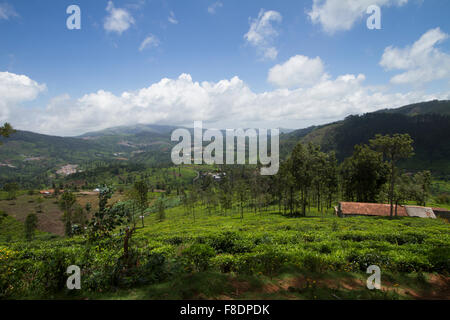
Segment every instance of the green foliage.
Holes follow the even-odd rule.
[[[157,214],[156,219],[160,222],[164,221],[166,217],[165,210],[165,203],[164,199],[160,198],[159,198],[157,202]]]
[[[12,200],[16,199],[17,191],[19,191],[19,187],[20,188],[18,184],[14,182],[10,183],[7,183],[2,189],[8,193],[8,200]]]
[[[0,127],[0,136],[8,138],[6,137],[8,137],[12,134],[16,132],[9,123],[5,123],[4,125]],[[2,144],[1,140],[0,142],[0,146]]]
[[[66,191],[61,195],[59,202],[59,206],[64,212],[63,220],[65,228],[65,235],[69,237],[73,235],[73,230],[72,226],[73,220],[72,213],[73,215],[72,209],[74,205],[76,202],[76,196],[72,192]]]
[[[387,182],[388,170],[387,164],[383,161],[382,154],[372,150],[367,145],[357,145],[353,154],[352,157],[346,159],[341,166],[341,174],[343,181],[343,186],[345,198],[348,200],[355,200],[358,202],[375,202],[376,198],[384,184]]]
[[[100,188],[99,197],[99,210],[95,212],[89,224],[89,237],[91,241],[96,241],[110,236],[114,229],[121,225],[127,219],[131,221],[134,218],[130,212],[130,210],[126,203],[119,203],[114,206],[108,206],[108,200],[112,197],[114,190],[108,186],[104,186]]]
[[[182,257],[186,259],[188,269],[193,268],[196,272],[206,271],[210,266],[210,259],[215,256],[216,253],[212,247],[206,244],[195,243],[182,251]]]
[[[29,241],[33,240],[35,234],[35,230],[37,227],[38,219],[37,215],[33,213],[34,214],[31,214],[27,215],[25,222],[25,235],[27,240]]]

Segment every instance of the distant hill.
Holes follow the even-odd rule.
[[[93,138],[102,136],[125,135],[132,135],[144,133],[144,132],[149,133],[166,136],[171,134],[172,131],[178,128],[174,126],[156,125],[151,125],[137,124],[139,125],[126,126],[122,126],[114,127],[98,131],[86,133],[78,137],[81,138]]]
[[[398,113],[406,115],[413,116],[427,114],[431,114],[450,115],[450,100],[445,100],[441,101],[437,100],[433,100],[433,101],[418,103],[405,106],[400,108],[392,109],[385,109],[376,112],[379,113]]]
[[[87,165],[117,162],[137,162],[145,164],[158,164],[170,162],[170,154],[171,148],[170,133],[174,127],[155,126],[152,128],[141,126],[139,127],[125,127],[108,129],[103,131],[85,134],[79,137],[60,137],[40,134],[19,130],[8,138],[1,137],[0,141],[4,144],[0,145],[0,186],[7,182],[16,181],[24,185],[47,185],[51,179],[55,178],[58,170],[69,164],[78,165],[80,170]]]
[[[304,143],[312,142],[320,145],[324,151],[335,151],[338,159],[342,160],[351,155],[356,144],[366,143],[377,134],[409,133],[414,140],[415,156],[409,160],[402,163],[403,167],[412,170],[421,170],[430,169],[435,175],[450,175],[450,127],[450,101],[430,101],[406,106],[396,109],[387,109],[359,116],[352,115],[341,121],[318,127],[310,128],[309,132],[302,129],[283,136],[281,143],[284,157],[289,154],[292,141],[298,140]]]
[[[57,137],[25,131],[18,131],[9,138],[0,138],[3,144],[0,148],[0,186],[9,181],[17,181],[23,185],[27,183],[46,184],[55,177],[58,169],[67,164],[79,165],[81,169],[92,162],[101,164],[114,162],[125,163],[137,163],[147,165],[160,164],[170,164],[170,152],[174,143],[170,141],[171,132],[178,127],[172,126],[144,125],[118,127],[87,133],[77,137]],[[400,108],[383,110],[359,116],[350,116],[343,120],[325,125],[311,127],[298,130],[280,129],[280,150],[281,158],[286,158],[298,142],[313,142],[321,145],[324,151],[334,151],[340,161],[351,155],[355,144],[366,143],[377,134],[409,133],[415,141],[416,157],[402,164],[406,168],[413,170],[431,169],[434,174],[450,175],[450,101],[431,101],[405,106]]]

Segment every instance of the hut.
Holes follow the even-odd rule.
[[[335,212],[339,217],[358,216],[381,216],[390,217],[390,204],[367,203],[349,202],[340,202],[335,208]],[[431,218],[435,219],[436,216],[432,208],[418,206],[402,205],[394,205],[394,211],[392,215],[400,217],[412,217]]]

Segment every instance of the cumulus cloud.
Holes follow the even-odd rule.
[[[142,42],[139,48],[139,51],[143,51],[145,48],[150,47],[158,47],[160,43],[159,39],[155,36],[151,34],[145,38]]]
[[[173,11],[171,11],[169,17],[168,16],[168,21],[173,24],[178,24],[178,20],[177,20]]]
[[[338,31],[346,31],[351,29],[355,23],[363,17],[366,13],[367,8],[371,5],[377,5],[381,7],[394,5],[399,6],[406,4],[409,0],[313,0],[313,5],[310,11],[307,13],[311,20],[315,24],[320,24],[326,32],[332,34]]]
[[[125,31],[129,29],[131,25],[135,23],[134,19],[130,13],[130,12],[125,9],[121,8],[115,8],[113,2],[109,0],[106,10],[109,14],[106,18],[104,22],[104,29],[109,32],[115,32],[121,35]]]
[[[0,120],[4,121],[8,119],[12,108],[19,105],[20,103],[33,100],[42,92],[46,90],[46,85],[37,83],[37,82],[24,75],[19,75],[8,72],[0,72]]]
[[[208,12],[211,14],[215,14],[218,9],[222,7],[223,7],[223,3],[219,1],[216,2],[212,4],[208,7]]]
[[[285,88],[300,87],[313,85],[328,78],[328,76],[324,70],[324,65],[320,57],[317,57],[312,59],[302,55],[297,55],[290,58],[289,60],[282,64],[278,64],[269,70],[268,81],[278,87]]]
[[[197,120],[222,128],[233,128],[265,125],[270,126],[298,127],[341,119],[350,114],[368,112],[383,108],[400,106],[410,103],[427,100],[450,98],[449,92],[439,95],[429,95],[422,92],[393,93],[365,85],[365,75],[340,75],[334,79],[323,77],[310,87],[293,89],[283,88],[260,93],[254,92],[244,81],[237,77],[216,82],[197,82],[188,74],[183,74],[175,79],[165,78],[145,88],[134,91],[126,91],[119,95],[103,90],[87,94],[79,98],[74,98],[64,95],[52,99],[45,109],[39,110],[32,114],[28,112],[15,117],[13,123],[19,128],[25,127],[30,130],[48,134],[75,135],[119,125],[148,124],[190,125]]]
[[[12,17],[17,17],[18,15],[14,8],[9,4],[7,3],[0,3],[0,20],[8,20]]]
[[[450,79],[450,55],[436,48],[436,46],[448,39],[449,35],[441,31],[439,27],[428,31],[419,38],[413,45],[402,48],[398,48],[391,46],[386,48],[379,64],[387,70],[404,70],[405,72],[394,76],[390,81],[395,84],[418,84],[430,82],[434,80],[445,79]]]
[[[274,60],[277,57],[278,53],[277,49],[272,45],[274,40],[278,35],[277,31],[272,24],[277,23],[281,23],[282,19],[282,15],[278,12],[272,10],[266,11],[262,8],[259,13],[257,18],[253,19],[250,19],[250,28],[248,32],[244,35],[245,40],[251,45],[257,48],[263,58]]]

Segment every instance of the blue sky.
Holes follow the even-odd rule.
[[[439,0],[326,0],[290,1],[180,0],[174,1],[152,0],[39,0],[0,0],[0,92],[6,97],[0,104],[0,120],[10,122],[18,128],[51,134],[74,135],[111,126],[137,123],[188,124],[201,119],[212,127],[255,126],[299,128],[340,119],[351,113],[361,113],[434,98],[450,98],[450,21],[448,17],[450,2]],[[66,26],[66,8],[74,3],[81,8],[81,30],[68,30]],[[365,24],[369,15],[364,11],[371,3],[381,7],[381,30],[369,30]]]

